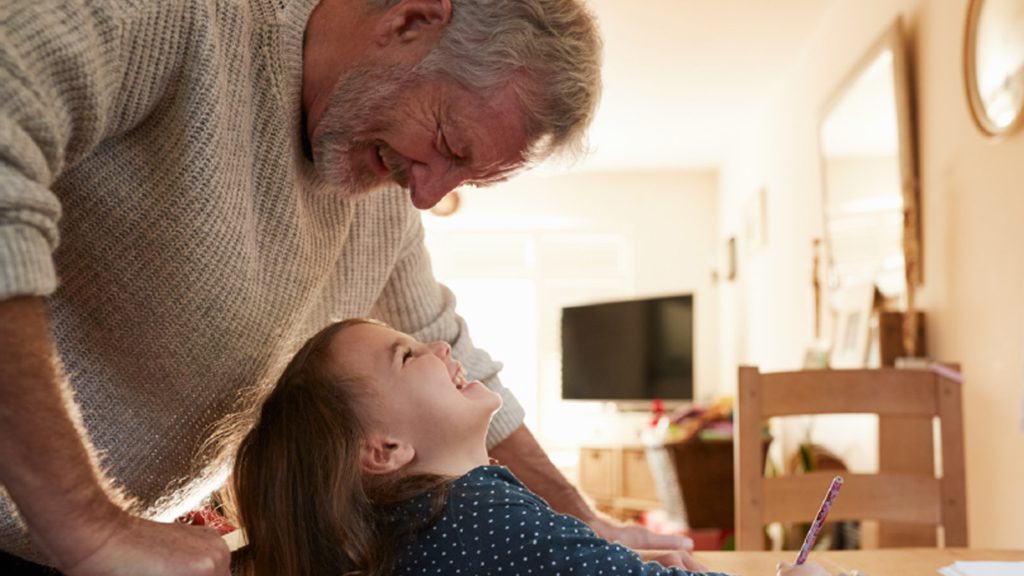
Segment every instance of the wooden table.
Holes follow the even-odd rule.
[[[1003,561],[1024,562],[1024,550],[1018,551],[954,548],[909,548],[897,549],[835,551],[813,551],[809,558],[816,561],[834,574],[856,570],[866,576],[937,576],[939,568],[950,565],[955,561]],[[726,552],[722,551],[699,551],[692,555],[710,569],[740,576],[774,576],[776,563],[782,560],[793,562],[797,552],[785,551],[762,552],[758,551]]]

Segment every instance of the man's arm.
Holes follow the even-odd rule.
[[[507,467],[525,484],[535,493],[542,497],[552,508],[561,513],[572,515],[588,524],[597,518],[597,514],[584,499],[580,493],[554,465],[527,427],[523,425],[515,431],[510,436],[490,450],[490,455],[502,465]]]
[[[129,516],[108,497],[88,447],[72,416],[78,411],[64,393],[43,296],[56,290],[58,276],[51,256],[58,243],[61,203],[51,188],[67,167],[86,156],[109,135],[129,129],[152,109],[176,67],[173,51],[146,60],[147,67],[128,66],[154,37],[146,32],[174,24],[164,19],[147,18],[110,2],[73,3],[33,0],[0,1],[0,152],[0,480],[38,544],[68,575],[165,574],[227,574],[227,547],[203,530],[181,525],[158,524]]]
[[[401,227],[401,248],[393,265],[387,282],[370,314],[421,341],[444,340],[451,344],[454,357],[462,363],[468,378],[478,380],[502,397],[502,406],[492,419],[487,438],[487,447],[493,447],[522,425],[524,414],[523,409],[511,391],[504,387],[497,375],[502,364],[493,360],[487,352],[475,346],[465,321],[457,314],[455,295],[435,278],[424,241],[425,235],[419,212],[408,202],[408,193],[401,189],[395,189],[376,193],[388,195],[378,197],[389,223]]]
[[[177,525],[163,525],[135,518],[124,512],[108,497],[90,452],[68,410],[49,330],[45,301],[37,297],[18,297],[0,302],[0,472],[0,481],[16,504],[35,541],[66,574],[228,574],[228,548],[213,530]]]
[[[531,490],[546,500],[552,508],[559,512],[577,517],[588,525],[602,538],[639,550],[658,550],[662,552],[650,554],[642,553],[645,559],[662,560],[667,549],[680,552],[679,565],[691,570],[703,571],[707,569],[683,551],[691,546],[688,539],[673,535],[656,534],[643,527],[623,525],[603,517],[593,510],[578,491],[553,464],[530,431],[523,425],[503,441],[491,449],[490,454],[501,464],[509,468]]]

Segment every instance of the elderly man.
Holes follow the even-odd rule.
[[[220,419],[249,405],[298,343],[331,318],[372,314],[421,339],[447,339],[471,374],[504,395],[505,408],[495,419],[488,439],[494,454],[558,509],[581,516],[605,536],[643,547],[660,543],[597,518],[572,487],[559,475],[522,423],[522,409],[496,378],[497,365],[473,346],[449,292],[432,277],[418,213],[461,184],[496,182],[544,155],[576,144],[592,117],[598,93],[599,42],[592,19],[577,0],[182,0],[145,2],[16,0],[0,4],[0,480],[0,565],[27,572],[51,564],[67,574],[228,574],[226,546],[211,530],[164,522],[195,505],[223,479],[224,464],[208,446]]]

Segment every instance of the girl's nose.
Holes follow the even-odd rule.
[[[435,341],[428,344],[429,347],[432,353],[441,358],[446,360],[450,358],[452,350],[450,344],[445,341]]]

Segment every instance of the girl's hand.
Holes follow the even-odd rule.
[[[638,554],[644,562],[656,562],[666,567],[678,567],[697,572],[705,572],[709,569],[703,565],[687,553],[683,551],[649,550],[636,550]]]
[[[801,565],[794,565],[787,562],[779,562],[776,567],[777,571],[775,576],[831,576],[829,572],[820,565],[812,561],[808,561]]]

